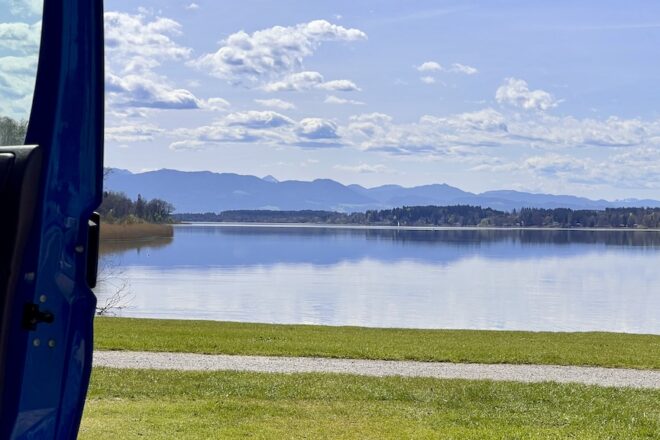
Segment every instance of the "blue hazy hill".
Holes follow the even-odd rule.
[[[660,207],[660,201],[629,199],[617,201],[596,200],[568,195],[539,194],[507,190],[489,191],[478,194],[464,191],[446,184],[438,184],[409,187],[390,185],[368,188],[358,185],[345,185],[330,179],[318,179],[311,181],[279,181],[271,176],[261,177],[229,173],[189,172],[167,169],[134,174],[126,170],[113,169],[105,180],[105,189],[122,192],[134,199],[139,194],[147,198],[160,198],[171,202],[179,213],[215,212],[246,209],[301,210],[305,209],[349,212],[405,206],[469,204],[503,210],[519,209],[523,207],[547,208],[602,209],[610,207]]]

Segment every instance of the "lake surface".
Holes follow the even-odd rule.
[[[121,316],[160,318],[199,319],[275,323],[298,323],[384,327],[581,331],[592,330],[660,334],[660,232],[646,231],[446,230],[426,230],[199,224],[176,226],[174,238],[137,245],[117,242],[103,245],[102,264],[107,278],[96,291],[101,303],[121,284],[130,292],[128,307],[116,313]]]

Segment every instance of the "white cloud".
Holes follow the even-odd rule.
[[[438,117],[426,115],[420,118],[420,122],[433,125],[439,127],[443,127],[460,132],[474,130],[488,132],[495,132],[499,133],[509,131],[503,115],[495,110],[490,108],[477,111],[457,114],[446,117]]]
[[[8,0],[7,3],[9,3],[9,10],[12,14],[25,16],[26,15],[41,15],[43,6],[43,0]]]
[[[15,56],[0,57],[0,115],[12,117],[18,119],[24,119],[28,117],[28,113],[31,106],[32,97],[37,68],[38,59],[37,55],[29,56],[13,57]]]
[[[196,3],[193,2],[189,4],[184,8],[187,10],[197,10],[199,9],[199,5]]]
[[[421,72],[438,72],[443,71],[443,67],[438,63],[434,61],[427,61],[416,67],[417,70]]]
[[[294,104],[288,101],[272,98],[274,99],[255,99],[254,101],[259,104],[265,107],[277,108],[282,110],[286,110],[295,109],[296,107]]]
[[[660,188],[660,148],[645,146],[627,150],[621,153],[614,155],[604,165],[595,168],[603,174],[603,179],[614,176],[614,183],[619,186],[629,188],[641,188],[656,189]]]
[[[41,29],[41,21],[31,24],[19,22],[7,23],[0,23],[0,49],[16,52],[26,55],[34,55],[38,54],[40,41]]]
[[[233,83],[253,84],[284,76],[302,68],[303,59],[312,55],[323,42],[334,41],[355,41],[367,39],[366,34],[360,30],[336,25],[324,20],[317,20],[288,27],[277,26],[257,31],[251,34],[241,31],[230,35],[217,52],[203,55],[192,64],[214,76],[225,79]]]
[[[589,118],[579,119],[571,116],[561,117],[552,116],[544,113],[533,115],[528,115],[512,117],[508,124],[509,129],[512,137],[526,143],[549,149],[580,147],[623,147],[638,146],[646,144],[657,145],[660,138],[660,127],[658,121],[644,121],[637,119],[622,119],[615,117],[611,117],[604,119],[595,119]]]
[[[210,98],[202,101],[201,108],[208,110],[215,111],[225,111],[232,105],[228,101],[222,98],[216,98]]]
[[[269,83],[263,86],[263,89],[268,92],[289,91],[295,91],[308,90],[316,87],[324,81],[323,77],[319,72],[309,71],[302,71],[304,72],[295,73],[287,76],[283,79],[279,81]]]
[[[169,145],[169,149],[175,151],[196,151],[205,149],[208,145],[208,143],[200,141],[194,140],[184,140],[178,141],[173,142]]]
[[[360,91],[361,89],[353,82],[349,80],[332,80],[318,85],[318,88],[325,90],[334,91],[350,92],[351,91]]]
[[[354,116],[346,127],[339,131],[346,142],[364,150],[376,150],[399,154],[429,156],[452,156],[461,157],[478,153],[480,148],[490,148],[501,144],[509,137],[503,115],[492,109],[440,117],[427,115],[420,118],[416,123],[395,124],[390,116],[381,114],[371,114]]]
[[[599,186],[605,186],[621,188],[648,189],[660,189],[660,149],[649,147],[639,147],[610,155],[603,159],[597,159],[590,157],[580,157],[573,155],[550,153],[543,155],[525,157],[518,161],[500,164],[476,166],[472,170],[492,172],[522,172],[527,173],[545,186],[552,183],[562,186],[569,184],[591,188]]]
[[[351,172],[364,174],[379,173],[392,172],[389,168],[382,164],[366,164],[362,163],[354,166],[346,165],[337,165],[333,168],[343,171],[347,171]]]
[[[425,115],[413,122],[400,123],[384,113],[368,113],[351,116],[345,123],[321,118],[304,118],[298,122],[276,112],[240,112],[227,115],[208,126],[178,131],[170,148],[177,150],[203,149],[222,145],[243,143],[304,148],[352,148],[406,157],[406,160],[440,160],[468,165],[472,171],[506,173],[527,179],[543,187],[556,188],[569,184],[576,188],[610,187],[660,189],[660,121],[616,118],[596,119],[552,116],[542,112],[504,113],[491,108],[477,111],[446,115]],[[356,173],[375,173],[394,172],[379,164],[360,163],[337,165],[334,169]],[[507,161],[508,157],[519,157],[523,158]]]
[[[329,104],[333,104],[342,105],[346,104],[357,105],[364,105],[365,103],[361,101],[346,99],[338,97],[333,95],[330,95],[325,98],[324,103]]]
[[[267,83],[262,87],[264,91],[270,92],[293,91],[301,91],[315,89],[347,92],[354,91],[360,91],[360,89],[356,84],[349,80],[333,80],[325,82],[323,76],[319,72],[309,71],[305,71],[291,74],[278,81]]]
[[[189,58],[192,49],[177,44],[172,38],[181,35],[181,24],[168,18],[158,17],[152,19],[143,14],[132,15],[120,12],[105,12],[104,17],[106,56],[106,87],[110,106],[126,106],[163,109],[197,109],[204,106],[208,108],[213,106],[212,101],[205,102],[186,89],[177,87],[165,77],[154,70],[165,62],[180,62]]]
[[[109,73],[106,78],[107,84],[107,89],[115,104],[127,106],[164,109],[198,109],[203,104],[189,90],[172,88],[164,78],[149,72],[144,72],[140,75],[131,74],[120,78]]]
[[[426,115],[411,123],[395,123],[388,115],[374,114],[353,116],[347,125],[339,127],[338,131],[344,144],[367,150],[383,151],[395,154],[415,155],[420,157],[439,156],[463,160],[473,157],[486,156],[495,157],[501,154],[500,148],[519,148],[527,151],[531,146],[539,150],[556,151],[572,151],[576,149],[610,148],[614,149],[649,148],[660,152],[660,121],[625,120],[612,117],[602,120],[555,117],[544,114],[533,114],[522,118],[518,115],[506,115],[492,109],[484,109],[479,111],[443,116]]]
[[[557,106],[560,102],[549,93],[540,89],[536,90],[529,90],[527,82],[521,79],[511,78],[507,78],[504,84],[497,89],[495,97],[498,103],[503,104],[507,104],[527,110],[537,110],[544,111]]]
[[[392,117],[382,113],[370,113],[366,114],[363,114],[351,116],[349,124],[344,130],[351,138],[369,137],[373,137],[384,132],[386,127],[390,125],[392,121]]]
[[[268,121],[263,121],[257,118],[253,119],[246,118],[233,124],[226,118],[214,122],[213,124],[192,129],[179,129],[175,136],[180,139],[170,144],[170,148],[175,150],[186,149],[193,149],[197,150],[229,144],[238,144],[242,143],[277,146],[312,147],[317,148],[327,140],[312,141],[299,137],[296,132],[298,125],[293,123],[272,122],[270,127]]]
[[[478,73],[478,69],[474,67],[457,63],[453,63],[450,69],[449,70],[450,72],[466,74],[467,75],[473,75]]]
[[[217,120],[212,124],[191,129],[179,129],[173,134],[178,139],[170,144],[170,148],[175,150],[192,149],[196,150],[231,143],[258,143],[264,145],[280,146],[284,145],[302,148],[324,148],[341,146],[339,140],[338,127],[335,122],[319,118],[305,118],[297,122],[279,113],[271,111],[248,111],[233,113]]]
[[[417,66],[415,66],[416,70],[424,74],[419,80],[426,84],[434,84],[438,82],[437,75],[442,72],[469,75],[474,75],[479,71],[474,67],[458,63],[453,63],[450,67],[446,67],[435,61],[427,61]]]
[[[106,121],[112,121],[109,123],[114,124],[116,121],[121,120],[124,122],[129,119],[138,120],[147,118],[153,111],[153,109],[142,108],[120,107],[112,107],[106,106]]]
[[[257,129],[277,128],[288,125],[293,125],[294,121],[286,116],[273,111],[247,111],[229,114],[225,119],[228,126],[243,126],[248,128]]]
[[[339,137],[337,133],[337,124],[332,121],[326,120],[319,118],[306,118],[301,120],[298,126],[297,133],[300,137],[313,140],[328,139],[336,139]]]
[[[31,104],[37,68],[41,26],[41,21],[31,24],[19,22],[11,22],[9,23],[0,23],[0,53],[5,56],[0,57],[0,114],[18,119],[27,119]]]
[[[199,139],[199,142],[217,142],[221,143],[234,142],[255,142],[264,140],[265,137],[256,135],[252,131],[239,127],[210,126],[208,130],[203,131]]]
[[[448,68],[435,61],[426,61],[420,65],[415,67],[418,71],[423,73],[430,74],[442,72],[456,73],[469,75],[473,75],[479,72],[477,68],[459,63],[454,63]]]
[[[380,124],[384,124],[392,122],[393,118],[387,114],[375,112],[373,113],[365,113],[351,116],[350,120],[354,122],[364,122]]]
[[[380,113],[368,113],[351,116],[345,123],[321,118],[304,118],[298,122],[277,112],[253,111],[232,113],[207,126],[178,132],[172,149],[199,148],[228,143],[257,143],[265,145],[311,148],[348,147],[366,151],[377,151],[422,160],[440,159],[471,164],[474,170],[525,173],[539,179],[555,179],[592,184],[623,179],[623,175],[615,169],[618,165],[592,159],[575,159],[568,154],[580,149],[588,156],[597,149],[618,162],[625,163],[627,172],[633,172],[636,166],[645,178],[658,177],[660,162],[660,120],[625,119],[613,117],[602,119],[563,117],[552,116],[544,112],[508,112],[485,108],[477,111],[445,115],[425,115],[413,122],[397,123],[391,116]],[[503,147],[509,153],[516,151],[536,151],[540,153],[520,161],[507,163],[501,160]],[[341,98],[327,96],[332,101],[342,102]],[[634,185],[640,185],[642,180],[634,177]],[[638,157],[625,151],[637,152]],[[606,177],[608,172],[615,177]]]
[[[161,134],[163,130],[151,124],[139,124],[127,124],[120,126],[105,127],[105,139],[122,143],[129,143],[146,141],[150,141],[154,139],[156,135]]]
[[[376,114],[358,115],[351,118],[348,124],[338,129],[345,143],[366,150],[380,150],[400,154],[432,155],[452,153],[469,154],[494,154],[490,150],[494,148],[519,148],[527,150],[531,147],[539,150],[556,151],[578,149],[614,149],[644,147],[660,150],[660,120],[647,121],[612,117],[604,119],[557,117],[542,113],[506,114],[488,108],[477,111],[443,116],[424,115],[413,123],[395,123],[388,115]]]
[[[140,14],[136,15],[120,12],[105,12],[104,18],[106,58],[118,71],[127,72],[139,71],[143,69],[157,67],[162,61],[173,60],[180,61],[189,58],[192,49],[179,45],[171,37],[181,35],[181,25],[174,20],[160,17],[150,20],[144,15]]]
[[[3,95],[9,98],[20,98],[27,95],[31,95],[33,91],[38,61],[38,56],[34,56],[16,57],[10,56],[4,57],[0,57],[0,89]]]
[[[585,160],[575,158],[575,157],[562,156],[557,154],[549,154],[551,155],[529,157],[522,162],[522,168],[527,169],[535,173],[545,175],[567,174],[581,175],[586,171]]]

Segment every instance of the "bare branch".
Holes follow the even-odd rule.
[[[103,298],[99,298],[96,308],[96,316],[113,316],[118,312],[130,306],[134,296],[131,292],[129,282],[124,275],[124,270],[120,268],[117,262],[108,255],[102,259],[101,267],[97,281],[97,285],[107,291],[113,292],[108,296]]]

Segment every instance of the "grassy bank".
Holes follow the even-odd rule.
[[[100,239],[103,241],[114,240],[141,240],[157,238],[169,238],[173,237],[173,226],[169,224],[139,223],[125,224],[102,223]]]
[[[201,321],[153,320],[117,318],[96,318],[95,348],[105,350],[128,350],[287,356],[316,356],[320,357],[493,363],[577,365],[660,369],[660,336],[607,333],[548,333],[454,330],[377,329],[370,328],[256,324]]]
[[[591,439],[652,439],[660,432],[660,391],[620,389],[572,385],[516,383],[408,378],[374,378],[343,375],[302,374],[292,375],[225,372],[205,373],[96,369],[93,374],[90,392],[81,429],[80,439],[147,438],[151,439],[272,438],[395,439],[408,438],[479,439],[549,439],[568,438]]]

